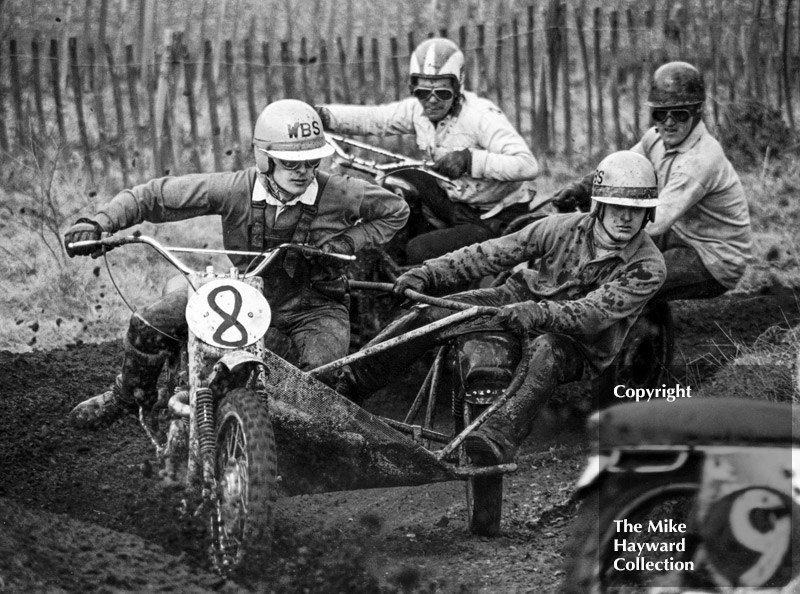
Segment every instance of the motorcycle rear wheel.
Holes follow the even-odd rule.
[[[503,474],[475,477],[467,479],[466,492],[468,526],[471,533],[480,536],[494,537],[500,534],[503,497]],[[466,419],[467,424],[481,413],[487,406],[465,403],[470,416]]]
[[[271,531],[276,490],[277,461],[274,435],[271,420],[263,400],[254,390],[240,388],[232,390],[221,401],[217,413],[216,436],[216,499],[209,518],[211,540],[210,555],[214,568],[222,574],[241,569],[244,561],[251,568],[269,555],[271,547]]]
[[[657,572],[642,570],[620,571],[614,567],[615,560],[623,558],[622,567],[637,554],[615,551],[615,544],[622,540],[644,542],[651,537],[656,544],[667,543],[672,536],[655,535],[644,529],[642,533],[619,532],[613,523],[618,520],[626,520],[631,523],[642,523],[645,528],[650,520],[655,522],[672,518],[677,523],[686,523],[689,530],[685,535],[685,552],[663,552],[643,556],[648,560],[663,561],[673,557],[673,562],[691,560],[698,541],[692,530],[690,519],[699,486],[693,473],[684,469],[669,473],[645,475],[637,473],[607,476],[602,484],[593,488],[580,504],[577,517],[570,528],[570,535],[564,551],[564,579],[558,594],[632,594],[648,592],[650,587],[663,586],[698,586],[711,584],[686,583],[697,579],[703,572],[695,570],[687,574],[671,571]]]
[[[470,532],[476,535],[491,537],[499,535],[502,511],[503,487],[503,475],[492,475],[491,476],[470,478],[467,482],[467,501],[468,523]]]

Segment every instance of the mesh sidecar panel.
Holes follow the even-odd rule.
[[[270,397],[270,410],[276,434],[279,468],[282,484],[289,493],[300,493],[420,484],[455,479],[452,473],[429,452],[410,439],[312,377],[306,374],[268,350],[265,355],[268,372],[267,387]]]

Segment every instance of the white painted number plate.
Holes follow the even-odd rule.
[[[221,348],[241,348],[254,343],[265,334],[270,324],[271,314],[268,302],[260,291],[243,282],[230,279],[216,279],[205,284],[189,299],[186,310],[186,317],[190,330],[202,341]]]

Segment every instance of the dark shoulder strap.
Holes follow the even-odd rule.
[[[303,209],[296,225],[291,239],[292,243],[306,243],[310,232],[311,224],[318,210],[318,205],[331,175],[322,172],[318,172],[317,177],[318,189],[314,203],[309,205],[304,204]],[[284,257],[284,268],[290,277],[294,277],[295,269],[300,257],[300,253],[296,250],[289,250]]]

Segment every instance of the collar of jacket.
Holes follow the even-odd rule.
[[[680,153],[686,153],[697,144],[706,132],[706,127],[702,119],[690,132],[684,140],[678,145],[668,149],[665,146],[665,151],[667,154],[675,152]]]
[[[645,235],[644,228],[636,234],[624,248],[603,258],[607,258],[618,257],[626,263],[628,263],[638,250],[644,240]],[[587,245],[591,246],[591,250],[595,255],[595,249],[593,227],[597,215],[593,212],[585,215],[584,219],[579,222],[578,226],[582,233],[590,240]]]

